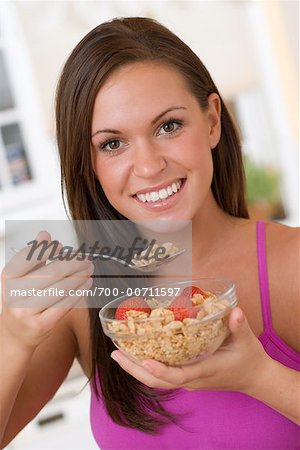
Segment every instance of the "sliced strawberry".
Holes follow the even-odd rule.
[[[191,298],[196,294],[200,294],[201,295],[205,298],[209,296],[208,295],[205,291],[201,290],[199,287],[193,286],[191,286],[184,289],[181,295],[186,297]]]
[[[124,301],[119,305],[115,314],[115,319],[120,320],[124,320],[128,319],[127,314],[128,311],[132,310],[149,313],[152,311],[142,297],[132,297]]]
[[[185,319],[186,318],[196,318],[197,314],[200,310],[200,308],[195,306],[193,306],[191,299],[186,296],[180,295],[182,296],[176,297],[168,308],[170,310],[174,313],[175,319],[181,321]]]

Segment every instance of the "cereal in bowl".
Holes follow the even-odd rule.
[[[228,324],[228,316],[230,312],[227,300],[216,301],[216,295],[192,286],[191,288],[187,288],[166,307],[153,306],[153,299],[149,300],[137,297],[131,298],[120,304],[115,315],[115,319],[122,317],[123,320],[114,320],[107,324],[108,330],[114,334],[113,341],[117,347],[123,350],[135,359],[140,361],[146,359],[154,359],[169,365],[177,365],[186,363],[194,359],[211,353],[217,349],[229,333]]]

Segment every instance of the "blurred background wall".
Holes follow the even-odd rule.
[[[299,159],[298,155],[299,41],[299,2],[295,0],[209,0],[205,1],[179,0],[144,0],[29,1],[2,1],[0,6],[0,251],[4,244],[4,219],[61,219],[66,217],[61,198],[59,166],[55,141],[53,105],[56,85],[62,67],[68,55],[81,38],[93,27],[116,16],[148,16],[159,20],[182,38],[199,56],[207,67],[232,113],[241,133],[248,183],[248,201],[252,217],[274,219],[293,226],[299,225]],[[55,448],[62,443],[62,435],[67,439],[64,448],[92,448],[92,443],[85,445],[88,441],[88,395],[70,407],[64,392],[63,400],[58,402],[59,407],[72,410],[69,435],[64,427],[55,442],[56,425],[45,432],[33,424],[9,447],[13,449]],[[4,250],[0,262],[2,267]]]
[[[2,101],[0,105],[0,198],[2,218],[65,218],[60,196],[59,169],[55,144],[53,107],[56,83],[63,64],[71,50],[90,29],[102,22],[116,16],[142,15],[157,19],[170,28],[192,47],[210,71],[240,128],[246,162],[249,190],[248,196],[252,217],[273,218],[295,226],[298,222],[298,143],[298,118],[299,4],[297,0],[267,1],[237,0],[213,0],[203,1],[181,0],[138,0],[34,1],[12,1],[1,1],[0,44],[0,90]],[[4,226],[2,221],[0,229],[2,235]]]

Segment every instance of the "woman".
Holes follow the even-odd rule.
[[[240,144],[233,124],[219,93],[208,72],[198,58],[181,40],[155,21],[141,18],[115,19],[94,29],[77,45],[65,65],[57,90],[57,133],[64,186],[72,219],[191,220],[193,225],[193,274],[195,278],[220,275],[235,281],[240,307],[233,310],[229,323],[232,335],[225,345],[211,357],[185,368],[168,367],[151,359],[138,366],[116,350],[100,329],[97,309],[53,309],[26,311],[4,309],[2,316],[5,368],[2,397],[6,413],[2,442],[4,446],[33,418],[60,386],[76,356],[92,382],[91,424],[95,438],[101,449],[222,449],[245,448],[252,449],[297,448],[299,422],[297,376],[300,359],[297,339],[298,285],[295,275],[298,259],[298,230],[272,223],[256,223],[249,219],[244,198],[244,177]],[[5,271],[21,282],[25,273],[52,269],[35,267],[36,261],[23,263],[27,250],[23,249]],[[71,273],[89,277],[94,267],[85,262],[71,261],[58,285],[69,289],[75,282]],[[141,194],[156,192],[179,180],[182,186],[169,202],[143,201]],[[35,382],[39,384],[45,372],[38,395],[33,396]],[[37,240],[50,239],[48,234],[41,232]],[[84,286],[92,285],[89,278]]]

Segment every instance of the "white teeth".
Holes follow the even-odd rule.
[[[171,186],[174,193],[176,193],[178,189],[176,183],[173,183]]]
[[[167,192],[169,196],[173,194],[173,192],[171,186],[168,186],[167,188]]]
[[[152,192],[150,193],[151,201],[154,201],[152,202],[159,200],[159,196],[158,192]]]
[[[182,184],[182,180],[172,183],[172,185],[168,186],[165,188],[158,191],[154,191],[149,193],[141,194],[137,194],[137,198],[144,203],[147,202],[154,202],[159,200],[163,200],[171,196],[179,190]]]
[[[164,199],[168,197],[169,195],[166,189],[161,189],[159,192],[159,198]]]

